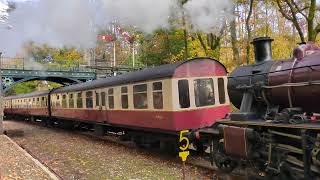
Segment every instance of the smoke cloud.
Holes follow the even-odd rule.
[[[8,13],[7,11],[9,8],[8,3],[4,0],[0,0],[0,23],[5,23],[5,21],[8,17]]]
[[[229,0],[189,0],[184,6],[187,15],[190,22],[188,23],[192,24],[194,30],[209,33],[209,32],[218,33],[220,30],[225,24],[226,20],[231,20],[233,17],[232,12],[233,5],[231,1]]]
[[[19,3],[17,5],[17,9],[12,12],[9,17],[8,22],[13,28],[0,28],[0,49],[4,49],[7,54],[11,54],[19,50],[22,44],[31,40],[38,44],[48,44],[55,47],[70,46],[74,46],[78,48],[85,48],[93,46],[95,42],[94,21],[98,20],[95,13],[97,4],[95,3],[91,3],[86,0],[40,0],[42,1]]]
[[[5,52],[8,55],[13,55],[18,52],[24,43],[31,40],[38,44],[47,44],[55,47],[70,46],[78,48],[85,48],[94,47],[97,39],[97,30],[104,28],[113,21],[116,20],[122,24],[131,25],[144,32],[150,33],[159,28],[170,28],[169,17],[181,17],[182,10],[184,10],[190,23],[195,31],[212,32],[216,32],[228,18],[232,17],[232,4],[230,0],[189,0],[182,8],[179,4],[180,0],[160,0],[158,1],[144,0],[50,0],[31,0],[24,2],[18,2],[15,10],[11,12],[9,18],[6,23],[11,25],[5,27],[0,24],[0,50]],[[6,5],[6,0],[0,0],[0,7],[2,2]]]

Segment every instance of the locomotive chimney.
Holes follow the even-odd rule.
[[[252,43],[254,47],[255,57],[255,63],[260,63],[266,61],[271,61],[272,59],[272,55],[271,42],[274,40],[269,37],[257,37],[259,38],[255,38],[251,43]]]

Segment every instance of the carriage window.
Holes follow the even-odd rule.
[[[194,80],[194,84],[195,102],[196,106],[199,107],[203,106],[214,105],[215,103],[214,91],[213,80],[209,78],[205,79],[198,79]]]
[[[108,89],[108,98],[109,108],[112,109],[114,108],[114,99],[113,92],[113,88],[109,88],[111,89]]]
[[[73,94],[69,94],[69,108],[74,108],[74,101]]]
[[[162,109],[163,107],[163,101],[162,86],[162,82],[156,82],[154,83],[153,84],[153,103],[154,109]]]
[[[222,78],[218,78],[218,84],[219,96],[219,100],[220,104],[224,104],[226,101],[225,92],[224,79]]]
[[[78,93],[77,96],[77,108],[82,108],[83,107],[82,98],[82,93]]]
[[[124,109],[128,109],[128,88],[126,87],[121,87],[121,98],[122,108]]]
[[[56,103],[56,107],[59,108],[60,106],[60,100],[59,99],[60,97],[61,96],[57,95]]]
[[[101,92],[101,105],[104,106],[106,105],[106,97],[105,92]]]
[[[36,100],[36,106],[39,107],[40,107],[40,100],[39,96]],[[21,106],[21,105],[20,104],[20,106]]]
[[[51,106],[54,107],[55,107],[55,101],[52,97],[51,99]],[[31,102],[30,105],[31,106],[32,106]]]
[[[178,83],[179,98],[180,108],[189,108],[190,106],[189,88],[188,80],[179,80]]]
[[[93,101],[92,97],[93,95],[92,91],[88,91],[87,93],[86,91],[86,107],[89,108],[93,108]]]
[[[45,97],[42,97],[41,100],[41,107],[45,107]],[[25,103],[25,100],[24,101]]]
[[[62,95],[62,108],[66,108],[67,106],[67,102],[66,95]]]
[[[96,106],[100,106],[100,100],[99,93],[96,92]]]
[[[148,108],[147,93],[147,85],[145,84],[141,84],[143,85],[137,85],[133,86],[133,94],[134,108],[139,109],[146,109]]]

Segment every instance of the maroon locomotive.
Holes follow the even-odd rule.
[[[124,133],[126,137],[132,139],[140,145],[150,143],[154,144],[164,139],[170,141],[175,138],[180,130],[187,130],[209,126],[213,124],[219,119],[223,118],[230,111],[229,106],[229,98],[226,91],[227,83],[227,72],[224,66],[216,60],[207,58],[197,58],[191,60],[179,62],[108,78],[96,80],[89,82],[67,86],[52,90],[7,97],[5,99],[5,111],[6,115],[17,115],[30,116],[34,118],[42,119],[48,123],[57,122],[62,124],[77,125],[92,125],[97,132],[104,132],[108,131]]]
[[[221,169],[228,172],[232,171],[235,167],[245,167],[265,178],[272,179],[319,179],[320,175],[320,110],[319,106],[320,98],[320,48],[310,43],[298,46],[294,51],[292,58],[283,60],[274,61],[272,58],[271,45],[272,39],[264,37],[254,39],[253,43],[255,50],[255,63],[251,65],[242,66],[235,69],[228,77],[228,93],[231,101],[240,111],[230,113],[227,119],[220,121],[213,126],[201,129],[195,133],[204,144],[204,141],[213,146],[210,150],[212,161]]]

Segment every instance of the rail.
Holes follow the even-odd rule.
[[[95,72],[95,70],[94,69],[86,68],[85,65],[80,64],[80,60],[75,60],[73,65],[62,64],[50,62],[44,62],[44,63],[33,61],[35,60],[30,60],[23,58],[9,58],[3,57],[0,62],[2,69],[13,70],[28,70],[45,71],[49,71],[76,72]]]

